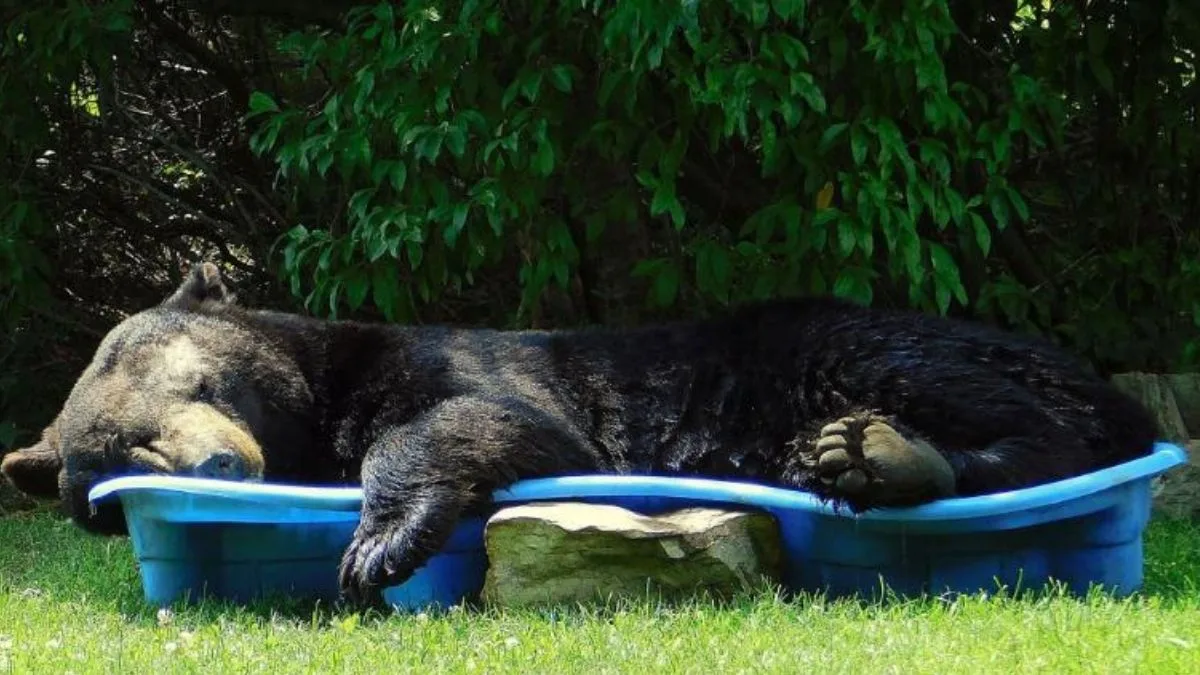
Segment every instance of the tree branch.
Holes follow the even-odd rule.
[[[211,15],[238,17],[254,17],[269,18],[292,24],[317,24],[332,28],[342,25],[346,12],[355,7],[372,3],[368,0],[194,0],[188,4],[196,9]]]
[[[145,12],[149,21],[161,31],[164,36],[217,78],[228,92],[235,106],[240,109],[247,109],[249,96],[244,77],[238,70],[222,60],[164,13],[159,5],[151,0],[141,0],[139,3]]]

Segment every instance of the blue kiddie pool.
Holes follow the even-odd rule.
[[[1183,448],[1160,442],[1148,456],[1093,473],[1035,487],[984,496],[942,500],[917,507],[874,510],[856,515],[836,510],[805,492],[730,481],[668,477],[595,475],[527,480],[494,494],[497,506],[555,500],[611,504],[649,514],[691,506],[737,506],[770,512],[778,520],[784,552],[784,584],[787,590],[826,592],[829,597],[878,595],[884,587],[902,595],[970,593],[982,590],[1039,588],[1054,578],[1079,594],[1096,584],[1119,596],[1137,591],[1143,581],[1143,533],[1151,511],[1151,479],[1188,460]],[[88,496],[92,502],[121,499],[148,602],[162,605],[207,596],[243,601],[279,594],[312,598],[337,598],[337,567],[359,519],[362,493],[358,488],[320,488],[162,476],[133,476],[113,479],[95,486]],[[441,552],[404,584],[384,590],[384,601],[401,610],[453,605],[474,598],[482,588],[487,562],[483,541],[484,519],[463,521]]]

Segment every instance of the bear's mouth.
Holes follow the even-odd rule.
[[[62,501],[71,519],[85,530],[96,534],[113,536],[127,534],[127,527],[122,505],[118,499],[94,504],[87,498],[91,488],[104,480],[104,476],[94,471],[86,470],[77,472],[67,478],[62,487]]]
[[[240,482],[263,482],[263,464],[247,457],[230,443],[212,451],[181,451],[160,441],[154,440],[126,446],[118,451],[110,448],[106,453],[105,479],[128,475],[154,475],[211,478]]]
[[[205,478],[225,480],[235,482],[260,483],[264,481],[263,472],[257,471],[227,475],[210,475],[201,471],[195,466],[174,463],[168,455],[154,448],[136,447],[129,451],[125,471],[114,472],[104,478],[113,478],[123,475],[156,475]]]

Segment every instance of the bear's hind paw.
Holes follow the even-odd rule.
[[[823,427],[818,437],[801,457],[801,462],[814,473],[822,486],[834,496],[862,506],[886,506],[908,504],[950,496],[954,491],[955,479],[952,467],[938,451],[922,440],[906,438],[885,419],[874,415],[860,415],[842,418]]]

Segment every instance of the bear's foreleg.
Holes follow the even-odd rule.
[[[599,456],[558,417],[518,397],[467,397],[447,400],[415,420],[383,431],[371,446],[362,465],[363,508],[360,523],[341,561],[339,580],[343,594],[353,602],[377,602],[382,588],[402,583],[444,545],[460,519],[469,510],[487,503],[492,492],[524,478],[599,469]]]

